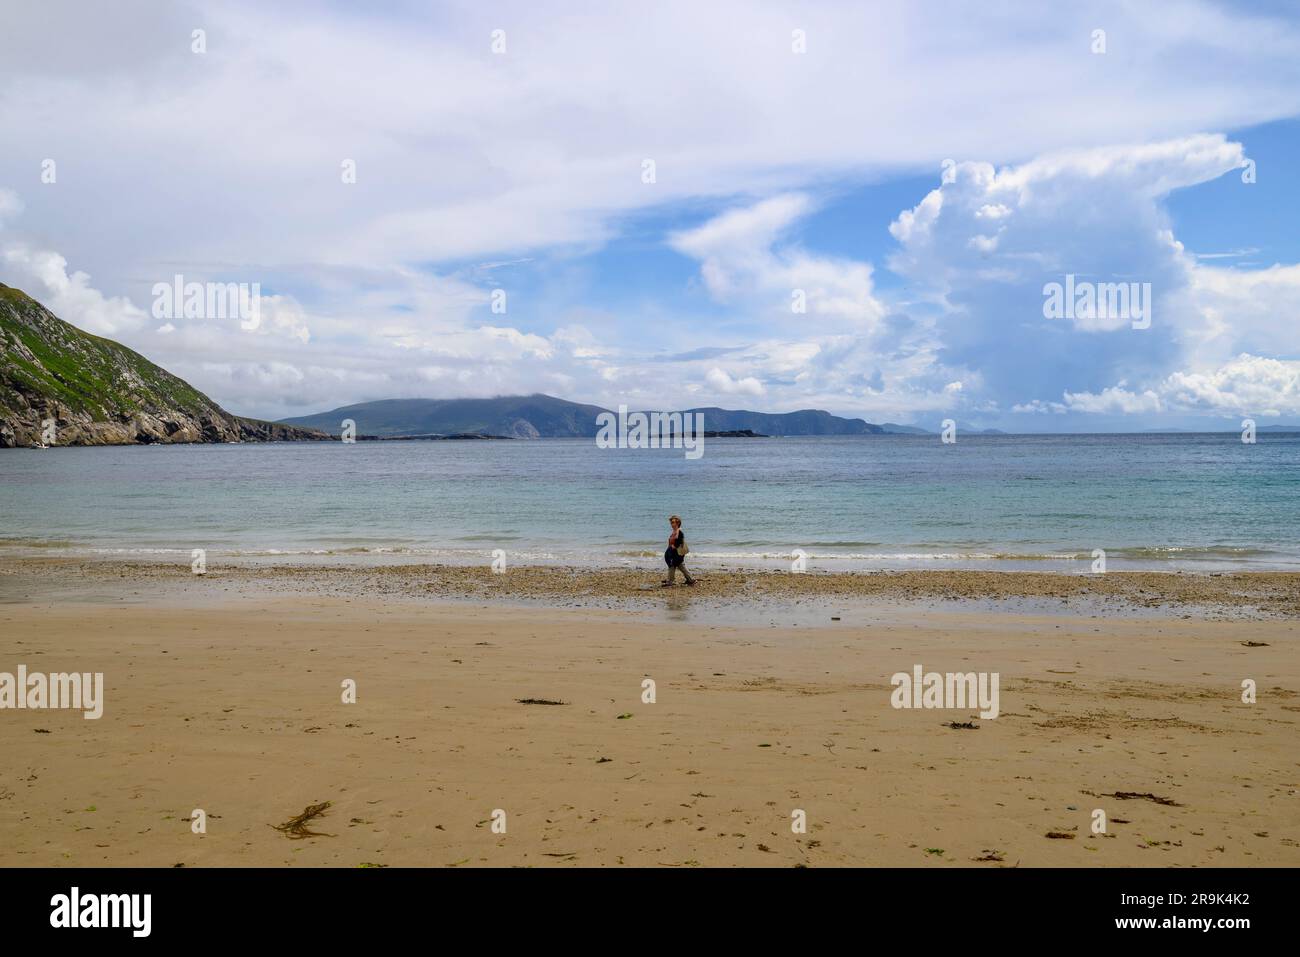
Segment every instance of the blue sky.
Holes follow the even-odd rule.
[[[747,3],[575,6],[548,12],[526,3],[407,3],[376,12],[333,4],[129,3],[108,11],[60,1],[15,14],[0,43],[0,280],[28,291],[72,323],[127,343],[241,413],[280,418],[375,398],[544,392],[606,405],[807,408],[937,428],[941,419],[1018,431],[1237,427],[1241,419],[1300,423],[1300,183],[1300,18],[1293,6],[1179,0],[1157,5],[1008,3],[991,10],[955,2]],[[230,318],[157,316],[154,287],[180,273],[187,281],[260,283],[264,322],[251,331]],[[1073,282],[1150,288],[1150,324],[1127,314],[1048,317],[1045,287]]]
[[[1229,176],[1172,193],[1167,203],[1176,231],[1189,250],[1202,254],[1248,252],[1232,258],[1235,264],[1247,268],[1300,261],[1300,230],[1295,229],[1295,216],[1300,210],[1300,183],[1295,176],[1260,176],[1250,190],[1240,190],[1240,179]],[[1259,167],[1281,171],[1290,168],[1300,156],[1300,120],[1290,119],[1229,132],[1230,137],[1243,143]]]

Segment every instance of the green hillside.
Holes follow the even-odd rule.
[[[22,291],[0,284],[0,447],[40,445],[44,420],[54,420],[55,445],[88,445],[169,442],[221,442],[327,438],[319,433],[231,415],[189,384],[117,342],[87,333],[58,318]]]

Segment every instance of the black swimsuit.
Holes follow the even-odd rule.
[[[679,555],[675,546],[669,545],[664,554],[665,562],[667,566],[672,567],[680,566],[683,562],[683,556]],[[678,541],[678,545],[684,544],[685,540],[684,531],[679,530],[677,534]]]

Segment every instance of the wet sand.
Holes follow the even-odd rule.
[[[0,566],[0,670],[104,672],[104,717],[90,722],[74,711],[0,710],[0,865],[657,866],[1300,865],[1300,671],[1295,576],[1061,576],[992,578],[977,573],[854,577],[711,574],[701,588],[642,592],[649,575],[513,569],[497,577],[484,570],[227,569],[199,578],[167,568],[57,562]],[[890,676],[919,664],[927,671],[999,672],[1001,713],[892,708]],[[312,804],[331,803],[307,828],[321,835],[295,839],[276,829]],[[757,602],[772,619],[728,623],[729,602]],[[191,812],[206,811],[207,833],[192,833]],[[1245,678],[1257,682],[1257,703],[1241,702]],[[1092,833],[1093,810],[1105,811],[1107,833]],[[356,681],[356,704],[341,701],[344,680]],[[794,811],[806,812],[807,833],[791,831]],[[644,679],[655,681],[655,703],[643,702]],[[506,833],[491,829],[496,809],[505,811]]]
[[[684,602],[704,613],[721,610],[726,620],[761,620],[768,608],[780,610],[802,603],[824,604],[838,601],[939,607],[952,604],[1064,612],[1197,615],[1209,617],[1300,618],[1300,572],[1241,572],[1202,574],[1159,572],[1111,572],[1104,574],[1066,574],[1046,572],[944,570],[793,574],[782,571],[695,569],[698,587],[660,588],[663,566],[596,570],[570,567],[518,566],[496,575],[486,565],[388,564],[209,563],[203,576],[192,574],[189,562],[57,558],[0,559],[0,601],[23,601],[53,597],[79,601],[90,593],[111,600],[154,600],[161,597],[204,603],[233,595],[300,596],[464,601],[654,611]]]

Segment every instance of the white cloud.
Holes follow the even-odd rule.
[[[1105,414],[1121,413],[1126,414],[1160,412],[1162,408],[1160,398],[1155,392],[1148,390],[1138,393],[1126,389],[1121,386],[1109,387],[1098,394],[1064,392],[1064,404],[1069,410]]]
[[[293,297],[278,295],[260,296],[260,320],[259,331],[263,334],[283,334],[298,340],[304,344],[310,342],[311,336],[304,309]]]
[[[1003,161],[1083,144],[1161,139],[1192,129],[1234,128],[1300,112],[1300,35],[1294,25],[1194,0],[1171,1],[1159,12],[1106,3],[1105,20],[1116,50],[1102,58],[1087,52],[1095,11],[1013,2],[994,15],[968,4],[885,1],[860,8],[831,2],[804,3],[797,18],[810,39],[806,55],[790,53],[791,14],[778,4],[669,0],[644,17],[634,3],[590,6],[561,15],[521,0],[494,6],[494,20],[509,36],[507,55],[492,55],[483,18],[469,6],[375,12],[318,7],[311,13],[248,2],[100,7],[46,0],[39,11],[11,10],[0,43],[0,77],[10,94],[0,104],[0,120],[12,142],[40,142],[44,152],[64,163],[59,183],[39,196],[36,213],[57,247],[97,275],[128,276],[158,260],[389,265],[603,241],[623,213],[701,196],[767,195],[838,174],[932,164],[948,154]],[[0,159],[0,182],[27,182],[32,174],[27,154],[8,150]],[[74,236],[84,221],[119,221],[114,244]],[[196,22],[208,29],[208,53],[190,53],[189,31]],[[649,156],[659,165],[656,184],[640,183],[640,163]],[[347,157],[357,162],[357,183],[342,185],[338,164]],[[157,160],[160,134],[183,162]],[[943,91],[917,110],[915,89]],[[1225,95],[1225,74],[1251,97]],[[234,131],[255,149],[231,149]],[[130,210],[126,222],[102,214]]]
[[[236,410],[272,416],[387,395],[552,390],[589,397],[662,396],[663,371],[645,359],[645,328],[666,351],[715,346],[739,350],[735,357],[684,362],[683,381],[727,395],[708,380],[716,367],[730,385],[757,382],[767,403],[896,412],[1051,403],[1058,395],[1101,396],[1123,381],[1140,397],[1181,369],[1187,396],[1245,395],[1240,376],[1215,386],[1213,378],[1235,355],[1284,355],[1295,316],[1295,266],[1257,274],[1198,268],[1172,235],[1160,204],[1171,189],[1207,181],[1242,159],[1238,144],[1188,131],[1239,128],[1300,112],[1300,35],[1295,24],[1197,0],[1173,0],[1158,10],[1120,2],[1086,10],[1027,2],[987,8],[958,3],[801,4],[808,54],[790,53],[790,12],[783,5],[669,0],[648,16],[635,3],[559,11],[520,1],[493,7],[510,53],[494,57],[480,11],[459,5],[371,12],[323,6],[304,12],[249,2],[107,6],[50,1],[8,11],[0,41],[0,120],[8,141],[40,148],[0,151],[0,184],[24,184],[22,198],[0,189],[5,235],[25,202],[24,233],[4,246],[2,280],[26,286],[67,320],[136,345]],[[547,255],[569,262],[619,234],[632,215],[700,202],[736,208],[673,241],[698,262],[705,289],[732,314],[728,327],[671,332],[653,311],[606,299],[588,305],[602,317],[576,336],[571,314],[484,319],[482,274],[464,279],[465,261]],[[893,222],[906,292],[887,293],[874,264],[801,247],[796,232],[836,186],[929,167],[945,156],[977,158]],[[1041,280],[1064,272],[1151,280],[1158,296],[1153,329],[1091,333],[1041,319]],[[177,270],[198,279],[259,281],[276,295],[256,334],[185,320],[160,337],[133,304]],[[59,161],[59,183],[37,186],[33,155]],[[1091,56],[1087,36],[1103,18],[1112,52]],[[208,29],[208,54],[189,52],[193,24]],[[790,313],[792,290],[807,292],[808,315]],[[342,184],[339,163],[356,159],[358,182]],[[641,161],[656,159],[657,183],[640,182]],[[941,91],[917,110],[916,89]]]
[[[1199,134],[1170,141],[1060,152],[1000,170],[983,161],[958,163],[947,181],[896,218],[890,229],[900,246],[891,263],[896,270],[931,290],[939,304],[934,321],[939,360],[980,370],[991,393],[965,392],[971,402],[992,400],[1013,413],[1069,412],[1098,415],[1156,415],[1168,412],[1235,413],[1239,406],[1288,408],[1288,379],[1276,366],[1224,362],[1235,354],[1276,355],[1293,349],[1300,310],[1300,265],[1252,271],[1203,265],[1174,236],[1162,204],[1169,191],[1206,182],[1240,167],[1244,148],[1220,135]],[[1151,284],[1150,328],[1133,329],[1135,316],[1044,318],[1044,288],[1069,276],[1077,283]],[[987,233],[991,221],[997,224],[996,242]]]
[[[1035,399],[1028,402],[1014,405],[1011,410],[1014,413],[1049,413],[1062,414],[1068,411],[1064,404],[1057,402],[1045,402],[1041,400]]]
[[[721,368],[714,367],[707,374],[706,379],[710,387],[717,392],[730,395],[739,394],[758,396],[763,394],[765,390],[763,384],[755,377],[734,378]]]
[[[793,245],[779,245],[781,239],[794,224],[813,210],[812,201],[804,194],[784,194],[723,213],[697,227],[670,236],[671,247],[699,261],[701,276],[711,294],[722,302],[742,302],[783,321],[799,321],[800,316],[847,321],[869,329],[884,315],[884,309],[873,293],[871,264],[809,254]]]
[[[1171,190],[1209,181],[1240,165],[1244,154],[1241,146],[1220,135],[1202,134],[1156,143],[1065,151],[1001,169],[982,161],[960,162],[952,169],[952,179],[927,194],[913,209],[902,211],[889,230],[902,246],[892,261],[896,271],[941,285],[984,284],[992,277],[1005,284],[1048,274],[1102,275],[1110,279],[1125,270],[1150,279],[1167,275],[1176,264],[1173,278],[1180,279],[1185,257],[1169,235],[1159,202]],[[994,250],[1000,253],[993,274],[988,257]],[[998,222],[997,234],[987,233],[991,220]]]
[[[1215,369],[1203,372],[1177,372],[1168,377],[1161,388],[1171,402],[1190,410],[1236,415],[1255,415],[1271,417],[1300,414],[1300,361],[1274,359],[1243,354]]]
[[[1015,406],[1012,411],[1031,413],[1070,411],[1103,414],[1131,414],[1182,412],[1216,417],[1229,416],[1278,417],[1300,415],[1300,360],[1283,360],[1249,355],[1243,353],[1220,366],[1198,371],[1176,371],[1152,387],[1141,391],[1130,390],[1124,382],[1097,392],[1063,393],[1063,402],[1032,401]]]
[[[1261,354],[1298,354],[1300,345],[1300,265],[1275,265],[1269,268],[1253,270],[1207,266],[1199,264],[1191,271],[1185,306],[1197,323],[1186,331],[1189,343],[1201,360],[1221,361],[1242,352]]]
[[[22,243],[12,243],[0,250],[0,257],[14,285],[31,287],[24,290],[40,299],[56,315],[92,333],[109,336],[140,328],[149,317],[125,297],[108,297],[90,285],[90,276],[81,271],[67,272],[67,260],[55,252],[46,250],[34,251]]]

